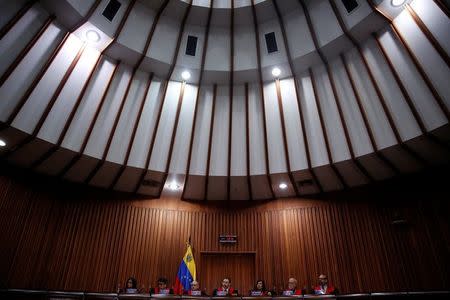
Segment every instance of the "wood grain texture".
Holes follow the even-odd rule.
[[[444,176],[448,170],[403,179],[338,193],[328,193],[320,199],[283,199],[262,203],[246,202],[232,207],[225,203],[192,203],[173,198],[145,199],[131,195],[79,186],[31,175],[25,179],[20,179],[20,171],[5,171],[10,169],[1,164],[0,184],[0,287],[59,290],[112,291],[129,276],[136,276],[141,287],[155,286],[158,276],[166,276],[173,285],[184,250],[185,241],[191,236],[199,278],[205,280],[200,284],[209,291],[219,284],[216,279],[226,275],[233,276],[234,286],[246,289],[257,278],[265,279],[268,287],[284,287],[289,277],[297,277],[300,286],[311,287],[320,273],[327,273],[330,279],[343,293],[385,291],[434,290],[450,289],[450,259],[448,255],[450,235],[448,192],[444,187]],[[213,258],[206,256],[217,252],[220,260],[242,260],[246,274],[255,273],[251,278],[240,278],[235,269],[211,271],[208,266]],[[218,235],[224,233],[238,234],[237,245],[219,246]],[[254,267],[248,258],[230,258],[222,253],[254,253]],[[401,218],[408,220],[406,225],[392,225],[392,220]],[[215,277],[208,282],[203,272],[213,272]]]

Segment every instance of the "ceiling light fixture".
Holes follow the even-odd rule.
[[[406,0],[391,0],[391,5],[395,7],[398,7],[403,5],[404,3],[405,5]]]
[[[170,190],[175,191],[179,189],[181,187],[174,181],[170,183],[167,186]]]
[[[276,67],[272,69],[272,74],[274,77],[278,77],[281,73],[281,70],[277,67]]]
[[[98,42],[100,40],[100,36],[96,31],[92,30],[88,30],[86,33],[86,39],[91,42]]]
[[[190,72],[188,71],[183,71],[181,75],[183,79],[184,80],[188,80],[191,76]]]
[[[287,184],[285,183],[280,183],[279,186],[280,189],[286,189],[287,188]]]
[[[0,139],[0,147],[5,147],[6,146],[6,142],[4,140]]]

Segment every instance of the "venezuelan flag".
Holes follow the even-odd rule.
[[[182,294],[183,290],[189,290],[191,282],[196,279],[196,268],[191,246],[189,243],[186,252],[182,260],[178,271],[177,276],[175,283],[174,290],[175,294]]]

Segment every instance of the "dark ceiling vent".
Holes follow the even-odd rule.
[[[278,50],[275,34],[274,32],[270,32],[270,33],[265,34],[265,37],[268,54],[269,53],[277,52]]]
[[[199,39],[195,36],[193,36],[189,35],[187,40],[186,49],[185,53],[186,55],[195,56],[196,52],[197,40]]]
[[[296,182],[298,187],[303,188],[301,187],[306,187],[314,185],[314,181],[311,179],[307,179],[299,181]]]
[[[119,1],[115,0],[110,0],[104,10],[102,14],[105,17],[110,21],[112,21],[121,6],[121,4]]]
[[[147,179],[142,181],[142,186],[145,186],[154,188],[159,187],[161,183],[158,181],[150,179]]]
[[[342,2],[346,9],[348,13],[350,13],[358,7],[358,1],[356,0],[342,0]]]

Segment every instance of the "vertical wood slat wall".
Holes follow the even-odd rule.
[[[202,265],[200,252],[256,252],[256,277],[265,279],[269,287],[285,286],[289,277],[296,276],[301,286],[311,287],[320,273],[327,273],[331,281],[344,293],[356,292],[437,289],[449,289],[450,275],[449,247],[450,243],[448,216],[449,207],[415,197],[400,207],[388,203],[406,196],[399,193],[392,194],[392,199],[375,201],[368,193],[362,193],[359,201],[334,200],[330,201],[316,201],[302,207],[292,208],[267,203],[263,209],[224,210],[198,205],[198,209],[177,210],[131,205],[133,200],[119,200],[89,193],[73,196],[67,191],[49,192],[49,188],[34,188],[3,175],[0,178],[0,252],[0,287],[5,288],[20,288],[98,291],[112,291],[129,276],[136,276],[141,287],[154,286],[158,276],[166,276],[173,283],[183,254],[186,239],[191,234],[198,273],[201,279]],[[218,239],[219,233],[234,233],[238,235],[238,244],[233,246],[219,246]],[[409,226],[394,226],[390,223],[398,210],[409,222]],[[210,291],[213,286],[204,286]]]

